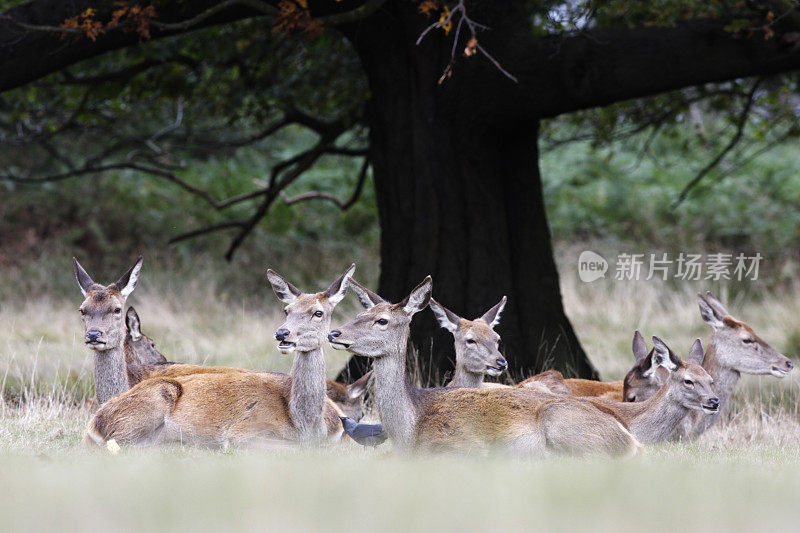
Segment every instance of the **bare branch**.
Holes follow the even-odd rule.
[[[332,25],[332,26],[341,25],[358,21],[367,17],[379,9],[384,4],[386,0],[369,0],[362,5],[348,12],[320,17],[317,18],[325,24]]]
[[[357,182],[353,192],[348,199],[343,201],[329,193],[321,191],[311,191],[290,197],[284,191],[280,191],[280,195],[286,205],[291,205],[305,201],[317,199],[326,200],[332,202],[343,211],[348,210],[359,198],[366,180],[367,172],[369,165],[369,160],[365,158],[358,176]]]
[[[180,31],[189,29],[203,22],[213,16],[232,7],[237,6],[249,7],[262,13],[267,16],[274,17],[279,13],[278,9],[268,3],[257,0],[227,0],[201,13],[190,19],[174,23],[165,23],[153,20],[150,21],[150,25],[164,31]]]
[[[450,60],[444,70],[442,75],[439,80],[440,84],[451,75],[456,60],[458,45],[462,27],[465,23],[470,32],[470,42],[474,43],[474,48],[470,49],[473,53],[475,48],[482,53],[502,74],[516,83],[518,83],[518,79],[501,66],[502,65],[479,44],[476,33],[480,30],[488,30],[488,26],[484,25],[473,20],[469,17],[463,0],[459,0],[458,4],[455,5],[445,18],[430,25],[423,30],[417,40],[415,45],[419,45],[428,33],[435,29],[442,29],[454,23],[456,24]],[[472,55],[472,53],[465,51],[465,55]]]
[[[240,228],[244,226],[245,221],[241,220],[232,220],[215,224],[187,232],[179,235],[169,240],[169,245],[199,236],[219,231],[238,227]]]
[[[737,144],[742,138],[749,114],[752,108],[755,93],[764,78],[758,78],[754,82],[749,92],[745,105],[738,117],[736,123],[736,130],[734,135],[728,143],[717,156],[704,167],[698,173],[682,190],[673,206],[676,207],[685,200],[690,192],[702,181],[704,177],[720,163],[723,159]]]

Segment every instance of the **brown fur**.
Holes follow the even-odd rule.
[[[514,453],[544,455],[551,453],[564,453],[572,455],[587,455],[596,454],[625,455],[634,451],[638,446],[613,414],[580,400],[546,395],[530,389],[458,389],[451,392],[437,394],[423,408],[417,425],[416,436],[417,447],[422,449],[470,452],[485,452],[495,448],[510,450]]]
[[[288,415],[288,405],[291,388],[291,377],[287,375],[253,372],[228,374],[224,373],[183,375],[172,379],[156,378],[146,380],[101,406],[87,427],[87,432],[99,436],[105,441],[115,439],[119,445],[149,445],[167,442],[214,446],[244,445],[256,442],[275,443],[288,443],[298,440],[297,431]],[[334,439],[341,435],[342,429],[338,415],[342,413],[331,400],[327,400],[324,410],[324,417],[328,437]]]
[[[132,306],[126,314],[127,333],[124,347],[128,384],[132,387],[144,380],[153,377],[176,377],[199,373],[258,372],[254,370],[230,367],[219,367],[167,362],[166,358],[155,349],[154,341],[141,332],[138,314]],[[359,421],[363,416],[363,396],[369,375],[352,384],[343,384],[330,380],[326,380],[327,394],[349,418]],[[134,326],[140,339],[134,340],[130,326]]]
[[[527,388],[543,384],[554,394],[582,397],[604,397],[622,402],[623,381],[603,382],[599,381],[575,378],[565,379],[559,371],[553,370],[548,371],[532,376],[519,383],[516,387]]]

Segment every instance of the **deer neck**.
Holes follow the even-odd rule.
[[[130,386],[127,373],[126,352],[131,348],[125,344],[101,351],[94,351],[94,370],[96,397],[99,404],[102,404],[112,397],[128,390]]]
[[[722,362],[719,357],[715,338],[713,334],[704,356],[702,366],[713,379],[713,389],[720,401],[720,412],[714,415],[708,414],[701,411],[694,412],[691,417],[691,423],[686,425],[679,434],[680,437],[697,437],[721,418],[722,414],[729,409],[729,401],[741,376],[738,371]]]
[[[462,364],[457,363],[453,379],[448,386],[453,387],[462,387],[477,388],[481,387],[484,378],[483,374],[477,374],[467,371]]]
[[[683,419],[689,414],[690,410],[681,403],[674,389],[673,380],[669,379],[661,387],[656,394],[644,402],[630,403],[632,407],[631,418],[629,425],[631,431],[642,444],[650,444],[668,439],[674,434],[676,429]]]
[[[715,337],[712,335],[711,340],[704,356],[702,366],[713,379],[713,389],[719,398],[721,407],[726,408],[741,375],[737,370],[721,362],[718,354],[718,350]],[[707,418],[717,419],[719,415],[712,417]]]
[[[414,401],[414,392],[406,373],[406,348],[410,331],[409,329],[401,340],[390,347],[385,355],[374,360],[373,369],[375,401],[383,427],[395,447],[401,450],[409,450],[413,445],[415,432],[419,416]]]
[[[323,416],[326,394],[326,384],[324,352],[321,347],[314,350],[296,353],[293,362],[291,373],[291,386],[289,402],[289,414],[302,440],[313,441],[318,441],[323,439],[325,435],[325,428]]]

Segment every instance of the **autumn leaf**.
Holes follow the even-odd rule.
[[[440,26],[445,32],[447,35],[452,29],[452,20],[449,20],[450,16],[450,10],[448,6],[444,6],[441,14],[439,20],[440,23],[445,23]]]
[[[423,14],[429,17],[434,12],[440,9],[439,0],[423,0],[418,7],[418,11]]]
[[[463,53],[465,57],[470,57],[476,54],[477,50],[477,43],[478,45],[477,39],[473,36],[468,41]]]
[[[278,5],[279,11],[274,23],[272,31],[275,33],[281,32],[288,35],[292,35],[298,32],[303,32],[311,37],[315,37],[321,34],[323,30],[323,25],[321,21],[312,18],[311,14],[308,8],[307,0],[281,0]]]

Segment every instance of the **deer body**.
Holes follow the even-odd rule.
[[[392,305],[351,279],[350,284],[367,310],[351,322],[329,333],[328,338],[334,347],[374,358],[375,400],[384,429],[400,451],[417,449],[475,451],[486,451],[495,447],[526,455],[541,456],[555,452],[579,454],[605,453],[610,454],[636,453],[640,445],[632,435],[611,415],[582,400],[558,397],[533,390],[512,388],[462,388],[418,389],[410,385],[405,372],[405,355],[412,315],[428,305],[432,284],[429,277],[402,302]]]
[[[292,376],[255,372],[197,373],[168,378],[149,378],[101,406],[87,427],[86,442],[101,445],[113,438],[120,444],[153,444],[172,442],[218,445],[261,443],[317,443],[323,440],[340,438],[343,431],[339,417],[342,413],[326,395],[324,358],[321,342],[330,324],[330,313],[347,291],[346,281],[354,269],[354,265],[323,293],[304,294],[274,272],[268,270],[268,276],[277,295],[286,305],[287,320],[276,332],[280,352],[294,354]]]
[[[622,393],[623,381],[603,382],[599,381],[575,378],[563,378],[560,372],[554,370],[550,370],[530,377],[517,384],[517,387],[526,388],[535,387],[543,383],[549,387],[548,383],[551,384],[556,384],[557,388],[553,393],[579,397],[604,397],[615,400],[622,401]],[[553,372],[558,372],[559,379]]]
[[[663,368],[669,373],[663,384],[654,395],[644,401],[636,402],[622,402],[601,398],[589,400],[596,405],[610,410],[633,434],[641,443],[646,445],[665,440],[671,437],[680,423],[692,412],[716,413],[721,402],[711,385],[712,379],[699,363],[703,358],[702,344],[697,339],[693,345],[687,362],[682,361],[658,337],[653,337],[654,348],[648,356],[651,360],[650,368],[654,371],[659,368]]]

